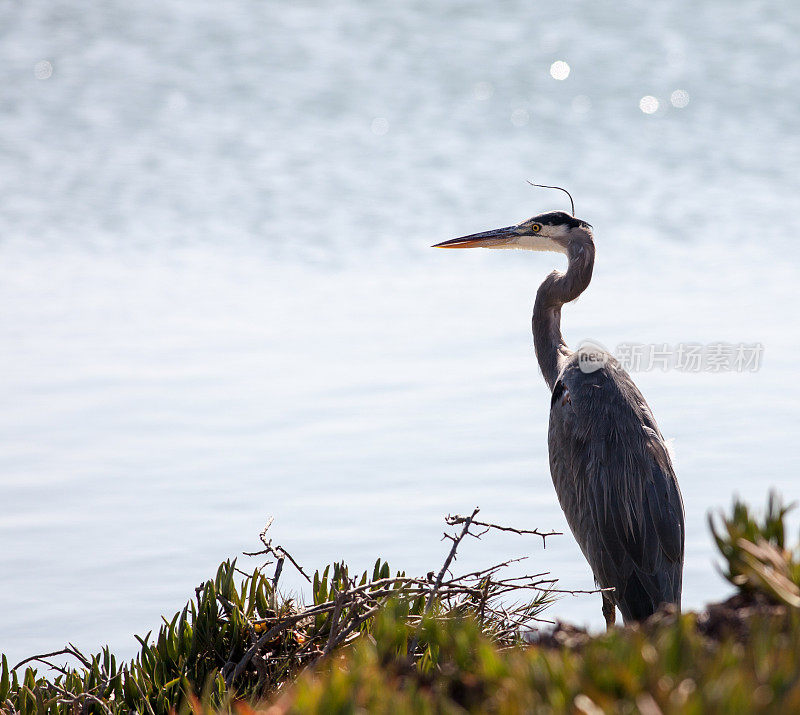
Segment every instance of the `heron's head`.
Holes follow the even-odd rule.
[[[432,246],[443,248],[462,248],[481,247],[497,249],[516,249],[568,253],[568,246],[574,240],[591,240],[592,228],[590,224],[561,211],[552,211],[535,216],[518,224],[485,232],[468,235],[443,242]]]

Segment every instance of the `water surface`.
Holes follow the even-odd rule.
[[[430,243],[519,220],[564,203],[561,196],[526,186],[524,177],[571,187],[581,216],[595,225],[598,259],[592,287],[564,312],[564,333],[572,346],[589,337],[611,347],[623,342],[762,342],[764,365],[756,374],[649,372],[634,375],[674,448],[688,518],[684,605],[695,608],[729,590],[715,572],[705,513],[728,504],[734,491],[760,504],[771,484],[798,498],[796,436],[797,259],[796,122],[800,12],[791,4],[702,2],[607,7],[587,2],[502,5],[403,2],[382,8],[349,0],[336,6],[169,1],[150,9],[123,3],[6,5],[2,12],[0,131],[0,329],[3,335],[0,425],[0,648],[13,660],[73,642],[90,651],[109,641],[123,656],[135,652],[133,633],[145,633],[179,608],[222,559],[253,548],[268,514],[275,515],[274,536],[311,568],[342,557],[361,569],[382,555],[398,568],[425,573],[442,561],[442,516],[480,505],[485,518],[522,527],[567,530],[548,476],[546,446],[548,395],[533,358],[528,322],[536,286],[563,258],[547,254],[430,251]],[[540,543],[498,536],[468,545],[457,564],[463,568],[529,553],[528,571],[552,571],[566,588],[590,588],[592,577],[571,536]],[[557,603],[551,614],[596,626],[602,622],[596,597]],[[570,63],[570,77],[556,82],[548,71],[555,59]],[[669,95],[680,88],[690,95],[685,108],[672,107]],[[660,99],[655,115],[638,109],[646,94]],[[38,80],[33,68],[50,61],[53,76]]]

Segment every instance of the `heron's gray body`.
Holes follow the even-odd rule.
[[[597,583],[603,589],[603,612],[609,626],[614,622],[616,605],[627,622],[648,618],[663,602],[680,606],[685,533],[683,503],[668,450],[650,409],[630,377],[613,357],[603,352],[598,369],[582,371],[579,356],[568,348],[560,333],[561,306],[576,299],[591,282],[595,253],[592,226],[562,212],[547,212],[513,226],[454,239],[437,245],[448,248],[481,247],[555,251],[568,255],[567,272],[551,272],[538,288],[532,322],[535,351],[542,374],[552,393],[548,437],[551,473],[559,501],[574,535],[592,569]]]
[[[666,445],[646,402],[628,375],[610,355],[604,367],[592,372],[582,372],[575,356],[568,359],[554,386],[551,402],[548,440],[551,474],[557,495],[571,529],[601,588],[614,588],[604,596],[619,608],[625,621],[637,621],[648,617],[663,603],[680,604],[684,547],[684,528],[682,500]]]

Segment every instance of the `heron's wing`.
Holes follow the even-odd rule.
[[[643,398],[626,373],[612,363],[600,370],[588,374],[568,367],[554,388],[550,421],[550,462],[555,486],[569,523],[601,586],[615,588],[615,600],[626,618],[640,618],[649,614],[662,602],[680,602],[684,536],[683,508],[680,494],[665,443]]]

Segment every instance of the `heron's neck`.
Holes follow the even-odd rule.
[[[566,273],[555,271],[548,275],[538,289],[533,314],[532,324],[535,350],[539,365],[545,380],[552,391],[563,366],[563,361],[572,354],[563,339],[560,328],[562,305],[576,299],[589,285],[592,275],[595,253],[595,249],[591,236],[587,235],[570,241],[568,248],[569,263]]]

